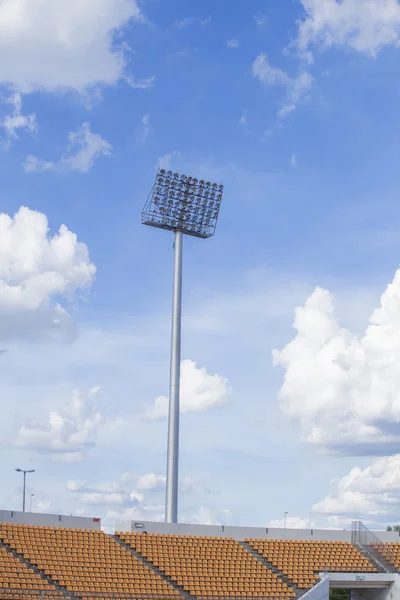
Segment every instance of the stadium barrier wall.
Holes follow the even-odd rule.
[[[352,530],[297,529],[272,528],[229,526],[195,525],[189,524],[171,524],[160,522],[136,521],[117,521],[115,527],[116,531],[121,532],[141,532],[165,534],[204,536],[227,537],[242,541],[246,538],[321,541],[333,541],[352,542]],[[399,532],[392,532],[380,531],[375,533],[382,542],[400,542],[400,537]]]
[[[77,529],[101,530],[101,519],[85,517],[46,514],[29,512],[15,511],[0,510],[0,522],[7,523],[32,525],[41,526],[57,527]]]
[[[304,594],[301,596],[301,600],[305,599],[310,600],[329,600],[329,592],[330,586],[329,581],[329,577],[324,574],[320,576],[320,581],[314,586]]]

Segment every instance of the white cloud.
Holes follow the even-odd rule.
[[[208,374],[205,368],[198,368],[195,362],[188,360],[184,360],[181,364],[181,392],[180,413],[201,412],[221,406],[227,403],[230,397],[230,390],[227,379],[219,375],[212,375]],[[168,417],[169,397],[161,396],[156,398],[154,403],[146,412],[144,416],[147,420],[158,420]]]
[[[241,116],[239,120],[239,124],[245,127],[248,125],[247,111],[243,111]]]
[[[197,17],[188,17],[176,22],[175,23],[175,28],[179,30],[181,30],[190,26],[198,24],[198,25],[203,26],[207,25],[212,22],[211,21],[211,17],[206,18],[204,19]]]
[[[65,168],[82,172],[87,173],[93,165],[96,159],[102,156],[110,155],[112,150],[112,146],[98,134],[91,133],[90,123],[84,123],[78,131],[69,133],[68,138],[69,142],[68,155],[62,158],[60,165],[61,168]]]
[[[77,241],[77,237],[65,225],[61,226],[57,234],[49,236],[47,216],[22,206],[13,218],[4,213],[0,214],[0,251],[2,258],[0,265],[0,339],[27,338],[38,337],[43,335],[72,337],[75,332],[72,320],[66,309],[59,303],[61,298],[72,301],[79,291],[90,288],[93,282],[96,270],[94,264],[90,262],[87,246],[83,243]]]
[[[289,529],[306,529],[312,526],[309,519],[304,518],[296,516],[287,516],[286,521],[286,527]],[[285,519],[278,519],[276,520],[272,520],[268,522],[267,526],[273,528],[284,528],[285,524]]]
[[[140,126],[136,130],[136,142],[139,146],[145,144],[148,140],[152,132],[152,128],[150,122],[150,114],[146,114],[142,117]]]
[[[34,156],[28,156],[24,164],[25,171],[29,173],[38,172],[55,169],[62,171],[76,171],[86,173],[91,169],[98,158],[111,155],[112,151],[112,146],[98,134],[92,133],[89,122],[85,122],[77,132],[70,132],[68,135],[68,143],[67,153],[56,163],[44,160]]]
[[[152,472],[147,474],[140,476],[136,483],[136,490],[147,492],[149,491],[154,492],[165,492],[166,477]],[[211,493],[213,490],[203,485],[199,480],[189,477],[184,477],[179,483],[180,492],[184,494],[193,493]]]
[[[301,99],[312,87],[313,79],[311,75],[305,71],[301,72],[297,77],[292,78],[284,71],[271,65],[266,54],[262,53],[255,58],[252,67],[252,71],[253,77],[257,78],[262,83],[267,86],[280,86],[286,88],[286,101],[280,108],[277,113],[279,118],[282,119],[295,110],[298,103]]]
[[[0,4],[0,82],[10,86],[23,94],[37,90],[57,91],[64,89],[73,89],[81,93],[99,84],[112,85],[117,83],[126,73],[126,60],[123,47],[113,43],[114,36],[132,21],[140,21],[142,17],[137,0],[70,0],[3,0]]]
[[[42,453],[52,453],[56,459],[70,461],[72,454],[78,460],[83,458],[84,454],[95,445],[98,430],[105,420],[98,408],[98,399],[102,389],[98,387],[94,387],[86,394],[74,389],[70,402],[64,405],[58,412],[54,411],[49,414],[48,421],[45,425],[35,422],[21,426],[13,442],[13,447],[24,448]]]
[[[296,154],[293,154],[291,157],[291,166],[294,168],[298,167],[297,166],[297,158]]]
[[[162,156],[158,158],[156,168],[161,169],[169,170],[174,161],[175,160],[181,158],[182,156],[181,152],[175,150]]]
[[[28,173],[41,172],[55,169],[56,165],[52,162],[43,160],[39,158],[32,155],[29,155],[24,162],[23,166],[24,170]]]
[[[348,452],[357,451],[379,453],[378,443],[382,445],[382,449],[387,455],[400,440],[400,317],[400,269],[381,297],[380,306],[372,313],[365,334],[361,337],[340,326],[335,315],[334,298],[328,291],[317,288],[302,307],[296,309],[294,327],[298,334],[282,351],[273,351],[274,363],[285,368],[285,380],[280,392],[280,399],[282,410],[301,425],[305,441]]]
[[[265,14],[258,12],[254,17],[254,19],[258,27],[264,27],[266,24],[268,20],[267,16]]]
[[[201,506],[197,513],[183,515],[180,520],[183,523],[193,524],[212,525],[233,525],[233,515],[231,511],[227,509],[216,510]]]
[[[155,80],[155,76],[153,76],[146,78],[138,79],[131,75],[126,75],[125,78],[129,86],[134,89],[150,89],[154,86]]]
[[[144,500],[144,496],[134,490],[132,491],[116,482],[105,482],[93,485],[89,485],[85,482],[68,481],[66,486],[67,490],[78,494],[77,501],[85,505],[101,506],[111,506],[115,507],[122,506],[128,506],[131,508],[138,506]]]
[[[229,39],[231,40],[227,40],[227,46],[231,48],[237,48],[239,47],[239,43],[238,39]]]
[[[325,47],[346,45],[360,52],[375,55],[385,46],[398,46],[400,39],[400,5],[398,0],[340,0],[301,0],[306,13],[305,18],[299,23],[299,33],[297,43],[300,51],[306,53],[312,44],[321,45]]]
[[[35,133],[38,128],[35,112],[29,115],[22,115],[22,99],[20,93],[15,93],[8,98],[8,103],[12,105],[13,109],[12,114],[5,116],[1,122],[0,126],[4,128],[6,135],[9,140],[18,139],[17,130],[20,129],[25,130],[31,133]]]
[[[362,518],[369,515],[398,515],[400,498],[400,453],[389,457],[377,458],[364,470],[358,467],[354,467],[349,474],[338,480],[332,481],[332,492],[320,502],[313,505],[313,514],[328,514],[337,519],[344,515],[356,516]]]
[[[143,491],[164,491],[165,488],[166,478],[165,476],[161,476],[154,473],[150,473],[140,476],[136,484],[137,489]]]

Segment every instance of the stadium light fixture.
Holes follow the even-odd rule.
[[[142,224],[174,232],[175,239],[174,248],[174,270],[170,370],[167,463],[165,519],[167,523],[178,523],[178,514],[179,424],[180,390],[181,334],[182,277],[183,234],[203,239],[211,238],[215,233],[224,189],[222,185],[161,169],[157,175],[151,192],[142,212]]]
[[[26,494],[26,475],[35,472],[35,470],[23,470],[19,468],[18,467],[15,471],[23,474],[23,512],[25,512]]]

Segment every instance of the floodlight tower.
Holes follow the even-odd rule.
[[[174,253],[173,300],[172,317],[170,372],[167,460],[166,495],[166,504],[165,519],[167,523],[177,523],[178,515],[179,419],[180,393],[181,331],[182,275],[183,234],[204,239],[212,237],[215,233],[223,192],[223,186],[161,169],[158,173],[151,192],[142,212],[142,224],[173,231],[175,236]]]

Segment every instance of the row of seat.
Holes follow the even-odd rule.
[[[235,540],[228,538],[219,538],[184,536],[172,536],[157,534],[118,533],[118,535],[123,542],[149,560],[170,578],[191,595],[206,597],[211,596],[240,597],[247,596],[253,597],[262,596],[280,597],[288,600],[296,595],[294,591]]]
[[[313,541],[309,542],[293,540],[289,541],[279,540],[246,539],[249,546],[285,575],[300,588],[305,588],[311,585],[316,581],[319,572],[324,571],[349,572],[376,572],[375,568],[350,542],[327,542]]]
[[[75,531],[60,528],[56,529],[8,524],[0,524],[0,539],[69,591],[80,594],[97,593],[119,593],[161,596],[177,599],[180,595],[173,586],[159,576],[139,559],[128,552],[110,536],[100,531],[81,530]],[[33,540],[40,543],[33,544]]]

